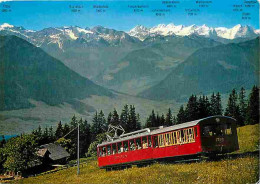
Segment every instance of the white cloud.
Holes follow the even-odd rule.
[[[9,1],[13,1],[11,0],[0,0],[0,3]]]

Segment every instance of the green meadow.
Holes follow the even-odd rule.
[[[52,173],[43,174],[39,176],[26,178],[21,180],[14,181],[14,183],[31,184],[77,184],[81,183],[88,184],[98,184],[102,183],[109,184],[145,183],[149,184],[151,183],[156,184],[177,183],[204,183],[208,184],[237,183],[245,184],[246,183],[256,183],[259,178],[259,157],[255,156],[242,156],[238,158],[232,158],[215,161],[205,161],[193,163],[164,164],[156,163],[146,167],[140,168],[134,167],[129,169],[123,170],[106,172],[104,169],[98,169],[96,158],[81,159],[85,161],[85,163],[81,165],[81,172],[79,176],[76,175],[77,168],[73,167]],[[259,124],[255,125],[250,125],[238,128],[238,134],[240,149],[237,153],[249,152],[259,150],[258,146],[259,140]]]

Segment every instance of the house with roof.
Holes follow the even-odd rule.
[[[66,163],[66,162],[70,155],[61,145],[53,143],[49,143],[49,144],[42,145],[40,146],[38,152],[37,150],[37,154],[40,158],[44,165],[45,164],[62,164]]]

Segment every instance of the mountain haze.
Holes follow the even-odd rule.
[[[187,36],[183,37],[175,36],[157,36],[155,37],[147,38],[143,41],[145,45],[145,47],[131,51],[116,64],[109,68],[103,72],[98,76],[97,81],[104,86],[112,88],[117,90],[123,92],[130,94],[136,94],[149,87],[155,84],[164,78],[173,68],[177,66],[187,58],[191,54],[195,51],[201,48],[211,47],[221,44],[211,39],[194,36]]]
[[[173,99],[180,100],[188,98],[192,94],[208,94],[212,92],[217,92],[225,93],[235,88],[239,89],[240,87],[251,88],[253,84],[258,84],[259,54],[259,37],[256,39],[236,44],[219,45],[219,46],[208,48],[203,48],[198,50],[191,55],[182,63],[175,68],[166,78],[156,85],[141,93],[140,96],[151,99],[164,100]]]

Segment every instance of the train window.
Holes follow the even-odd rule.
[[[186,130],[187,136],[187,143],[194,142],[194,133],[193,128],[190,128]]]
[[[118,153],[122,153],[123,151],[123,147],[121,142],[119,142],[118,144],[117,142]]]
[[[187,129],[183,129],[185,130],[181,130],[182,138],[182,143],[187,143]]]
[[[129,151],[128,146],[128,141],[124,141],[123,144],[124,148],[123,151],[125,152]]]
[[[148,136],[148,147],[152,147],[151,136]]]
[[[180,130],[180,142],[182,145],[185,141],[184,132],[184,130]]]
[[[165,146],[169,146],[170,144],[170,134],[168,133],[166,134],[165,135]]]
[[[148,144],[147,137],[142,137],[142,148],[144,149],[148,148]]]
[[[159,140],[159,147],[164,147],[165,145],[165,134],[162,134],[158,136]]]
[[[176,134],[177,140],[177,144],[181,144],[182,140],[181,142],[181,135],[180,131],[177,131]]]
[[[158,141],[158,136],[154,136],[153,142],[154,144],[153,146],[154,148],[158,148],[158,144],[159,146]]]
[[[232,134],[231,125],[232,124],[227,124],[227,126],[225,130],[225,134],[227,135],[231,135]]]
[[[111,155],[111,145],[107,145],[107,155]]]
[[[102,156],[106,156],[106,146],[105,146],[103,147],[102,148]]]
[[[168,146],[169,145],[168,134],[164,134],[165,144],[165,146]]]
[[[168,133],[169,143],[169,145],[173,145],[172,135],[172,131],[171,133]]]
[[[117,152],[116,148],[116,144],[112,144],[112,154],[116,154]]]
[[[190,142],[194,142],[195,141],[194,128],[190,128],[189,131],[188,137],[189,141]]]
[[[176,145],[177,143],[177,135],[176,131],[172,133],[173,141],[173,145]]]
[[[136,149],[135,143],[133,138],[132,140],[129,141],[130,149],[132,151]]]
[[[141,149],[141,138],[137,138],[136,141],[136,149],[139,149],[137,150]]]
[[[185,129],[184,133],[185,139],[185,143],[189,143],[190,142],[189,135],[189,129]]]
[[[219,125],[209,125],[202,128],[202,135],[205,136],[219,136],[230,135],[232,134],[231,125],[227,124],[223,124]]]
[[[202,135],[205,136],[212,136],[213,135],[212,126],[206,126],[204,127],[203,128]]]

